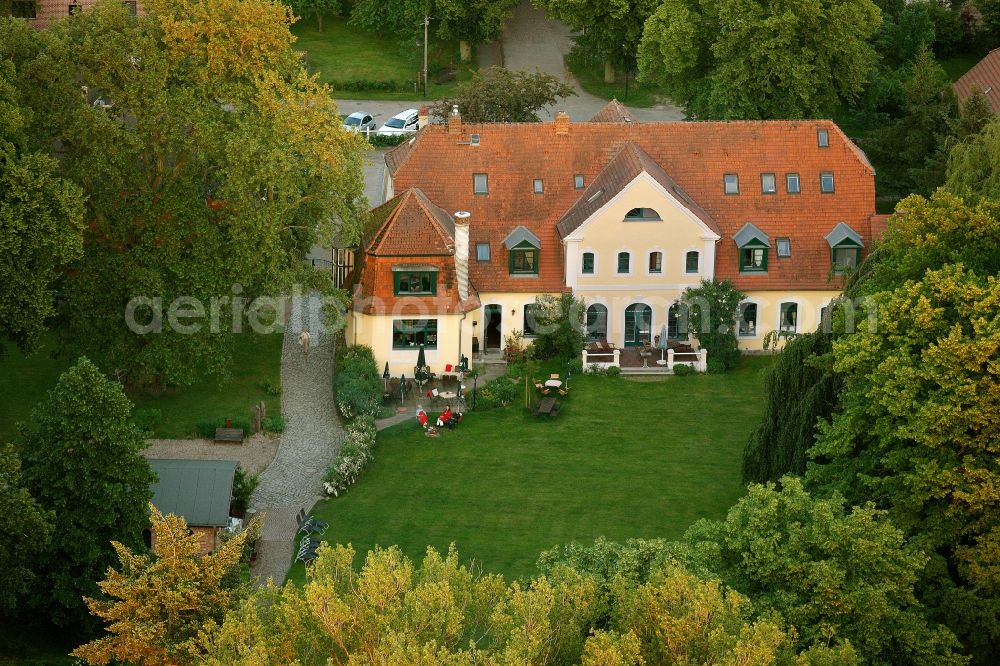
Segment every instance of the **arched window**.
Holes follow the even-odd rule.
[[[652,311],[650,306],[640,303],[636,303],[627,307],[625,311],[625,333],[624,340],[625,346],[640,346],[651,342]]]
[[[629,222],[652,221],[660,221],[661,219],[658,213],[652,208],[646,208],[633,208],[626,213],[625,220]]]
[[[586,317],[586,336],[588,341],[605,341],[607,338],[607,323],[608,311],[605,305],[599,304],[592,304],[587,308]]]

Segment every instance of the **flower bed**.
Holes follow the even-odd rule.
[[[345,428],[346,435],[341,449],[335,461],[327,470],[325,478],[324,489],[328,496],[337,496],[357,481],[361,474],[374,457],[374,450],[376,438],[376,428],[374,420],[369,416],[360,416],[347,424]]]

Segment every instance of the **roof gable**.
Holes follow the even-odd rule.
[[[770,246],[769,237],[762,231],[752,223],[747,222],[733,237],[737,247],[743,247],[754,241],[761,243],[766,246]]]
[[[509,250],[525,242],[537,248],[541,249],[541,242],[538,237],[524,226],[517,226],[504,240],[504,245]]]
[[[638,121],[626,107],[616,99],[612,99],[609,103],[604,106],[600,111],[591,118],[589,122],[620,122],[633,123]]]
[[[846,242],[849,242],[860,247],[864,247],[864,243],[862,237],[851,228],[850,226],[843,222],[838,222],[831,232],[825,237],[830,247],[834,247]]]
[[[574,204],[562,217],[556,226],[563,239],[576,231],[598,212],[621,194],[641,175],[646,174],[664,190],[664,194],[677,206],[699,220],[702,225],[715,234],[719,234],[719,228],[715,221],[683,191],[671,177],[638,146],[630,141],[625,144]]]
[[[383,209],[389,211],[382,223],[365,245],[366,253],[379,256],[418,256],[451,255],[454,249],[454,220],[444,210],[430,202],[424,193],[418,188],[411,188],[376,209],[374,213],[383,213]]]

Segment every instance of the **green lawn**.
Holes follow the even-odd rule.
[[[761,370],[770,364],[769,357],[748,358],[731,374],[664,378],[646,381],[586,376],[572,379],[572,392],[556,420],[539,420],[519,408],[470,413],[457,431],[444,431],[439,439],[427,439],[410,421],[380,433],[376,460],[359,483],[340,498],[320,502],[312,513],[331,523],[325,539],[355,545],[360,565],[366,551],[377,545],[398,544],[409,557],[420,558],[428,544],[442,550],[455,541],[463,560],[476,559],[488,570],[514,577],[532,575],[539,551],[573,540],[589,542],[600,536],[618,540],[633,537],[679,537],[697,518],[720,518],[743,492],[739,467],[743,446],[763,407]],[[300,563],[289,572],[293,581],[303,581],[304,569]]]
[[[394,100],[412,100],[422,95],[414,87],[423,65],[422,45],[410,43],[358,29],[348,25],[345,18],[325,18],[323,32],[317,32],[315,20],[302,20],[293,26],[292,31],[298,39],[294,48],[305,52],[311,71],[319,74],[321,81],[334,85],[334,95],[339,98]],[[438,99],[452,94],[458,82],[470,79],[472,70],[469,65],[460,65],[457,42],[440,42],[432,37],[429,57],[431,85],[428,90],[428,99]],[[380,81],[391,80],[405,84],[406,88],[398,91],[350,90],[338,89],[335,83],[360,79]],[[455,68],[457,74],[454,81],[442,85],[434,84],[435,65]]]
[[[967,53],[962,53],[947,58],[939,59],[940,66],[945,70],[949,80],[955,82],[983,58],[981,54]]]
[[[162,412],[162,421],[155,434],[159,437],[193,437],[197,421],[228,417],[250,418],[251,406],[264,399],[270,414],[278,414],[281,397],[268,395],[263,384],[268,381],[277,386],[280,382],[280,360],[282,335],[238,335],[234,352],[235,362],[230,378],[226,381],[207,379],[183,389],[171,389],[159,396],[140,395],[132,396],[137,408],[155,408]],[[55,385],[60,374],[72,364],[72,359],[51,359],[51,344],[46,345],[28,358],[9,346],[7,356],[0,360],[0,439],[9,439],[16,434],[15,422],[27,419],[33,409]]]

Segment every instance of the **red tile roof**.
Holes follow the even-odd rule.
[[[1000,113],[1000,47],[993,50],[955,82],[953,86],[956,94],[963,102],[971,92],[974,86],[978,86],[984,93],[994,113]]]
[[[517,292],[565,290],[563,250],[556,224],[584,193],[573,185],[577,174],[590,184],[629,141],[649,157],[717,224],[723,237],[716,246],[716,277],[733,280],[741,289],[832,289],[840,284],[830,280],[830,249],[824,237],[838,222],[845,222],[868,242],[872,239],[871,218],[874,213],[874,171],[864,155],[831,121],[682,122],[666,123],[570,123],[567,135],[556,135],[554,123],[490,124],[462,124],[461,133],[450,133],[445,125],[429,125],[412,140],[389,152],[386,159],[396,192],[419,186],[431,201],[447,210],[470,211],[470,247],[481,241],[491,244],[492,262],[470,261],[470,281],[482,291]],[[792,257],[772,259],[767,274],[740,274],[733,234],[750,221],[772,238],[785,237],[791,240]],[[503,239],[520,224],[541,238],[540,271],[537,277],[510,276]],[[725,195],[722,177],[729,172],[740,176],[740,195]],[[776,194],[761,193],[760,173],[774,172],[778,186]],[[799,173],[800,194],[785,193],[785,173]],[[820,193],[820,172],[834,173],[835,193]],[[488,194],[473,194],[475,173],[488,173]],[[818,147],[817,129],[827,129],[830,147]],[[544,194],[533,193],[533,179],[543,179]],[[470,134],[480,135],[479,145],[470,145]]]
[[[613,99],[589,120],[592,122],[637,122],[637,120],[627,108],[616,99]]]
[[[355,311],[371,314],[390,314],[400,317],[417,317],[435,314],[453,314],[470,311],[481,306],[473,286],[464,302],[459,295],[454,252],[454,219],[444,211],[430,202],[420,190],[410,188],[372,211],[374,229],[362,243],[363,251],[354,272],[360,276],[352,295],[352,306]],[[395,296],[394,268],[425,269],[436,273],[436,294],[432,296]]]

